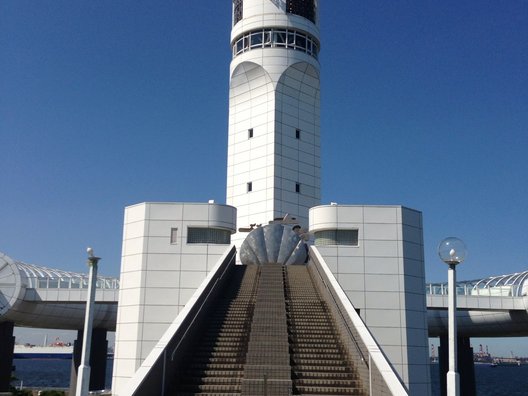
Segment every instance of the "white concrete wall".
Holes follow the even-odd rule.
[[[355,308],[359,309],[361,317],[408,388],[412,395],[429,395],[431,391],[429,369],[423,250],[422,216],[420,212],[400,206],[363,206],[330,205],[314,207],[310,211],[310,232],[337,229],[358,229],[358,246],[343,246],[329,245],[316,247],[322,256]]]
[[[113,394],[117,395],[141,364],[218,260],[232,245],[187,244],[187,227],[221,228],[234,234],[236,226],[236,209],[227,205],[191,203],[142,203],[125,208],[125,214],[119,300],[117,319],[113,378]],[[177,228],[177,240],[171,244],[171,232],[172,228]]]

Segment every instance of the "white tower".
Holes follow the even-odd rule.
[[[318,22],[318,0],[233,0],[233,25],[231,36],[233,55],[230,71],[229,125],[227,185],[227,204],[237,207],[237,227],[248,227],[252,224],[266,224],[271,220],[289,215],[295,218],[303,226],[308,226],[308,209],[320,203],[320,117],[319,70],[318,53],[320,48]],[[238,246],[246,234],[238,234],[234,239]]]

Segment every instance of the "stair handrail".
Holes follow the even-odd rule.
[[[338,312],[346,325],[346,329],[350,336],[357,351],[361,357],[361,361],[370,369],[370,359],[366,359],[365,355],[361,349],[352,331],[346,322],[346,318],[341,309],[339,309],[338,303],[334,295],[331,291],[327,283],[321,275],[316,265],[315,268],[318,272],[321,278],[322,283],[325,287],[330,293],[329,293],[334,303],[338,308]]]
[[[403,396],[407,396],[408,392],[376,341],[344,292],[335,277],[326,264],[324,259],[318,250],[314,246],[310,246],[310,261],[308,265],[316,271],[321,284],[326,288],[327,293],[331,296],[335,307],[343,320],[344,325],[360,355],[360,359],[369,371],[369,386],[370,394],[386,394],[383,390],[378,389],[376,393],[373,393],[372,384],[372,362],[377,369],[387,388],[391,395]],[[368,353],[368,360],[367,360],[348,323],[347,318],[343,313],[339,303],[340,301],[344,309],[348,304],[350,313],[348,318],[356,328],[361,341]],[[326,279],[331,283],[336,285],[332,288],[327,284]],[[340,297],[338,301],[334,295],[334,291]]]
[[[209,302],[209,297],[216,289],[217,284],[219,281],[225,274],[229,268],[229,266],[226,266],[220,277],[216,279],[205,297],[192,318],[185,331],[179,339],[179,341],[172,351],[170,356],[170,360],[173,361],[176,353],[182,343],[186,338],[189,331],[202,311],[203,307]]]

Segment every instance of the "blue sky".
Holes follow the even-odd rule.
[[[230,15],[230,1],[124,1],[8,0],[0,2],[0,186],[0,251],[22,261],[74,271],[85,271],[85,248],[90,244],[101,257],[100,273],[118,276],[124,206],[145,201],[225,201]],[[423,211],[427,280],[446,281],[446,268],[436,255],[437,242],[452,234],[466,241],[469,251],[468,260],[458,268],[459,280],[528,270],[528,212],[526,202],[528,187],[528,4],[525,0],[492,1],[409,1],[403,2],[332,0],[321,2],[322,158],[322,203],[361,204],[400,204]]]

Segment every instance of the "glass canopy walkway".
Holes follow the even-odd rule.
[[[15,263],[21,274],[25,278],[27,287],[37,289],[88,289],[88,275],[43,267],[17,261]],[[119,280],[116,278],[97,276],[96,289],[119,289]]]
[[[528,271],[523,272],[490,277],[478,280],[457,282],[456,287],[457,295],[482,296],[505,297],[520,297],[528,295]],[[426,293],[430,295],[448,295],[448,287],[447,282],[444,283],[430,283],[426,284]]]
[[[11,322],[18,326],[77,330],[83,328],[89,279],[87,274],[76,273],[29,264],[15,260],[0,252],[0,323]],[[94,315],[94,328],[115,329],[119,288],[119,279],[110,277],[98,276],[96,284]]]

